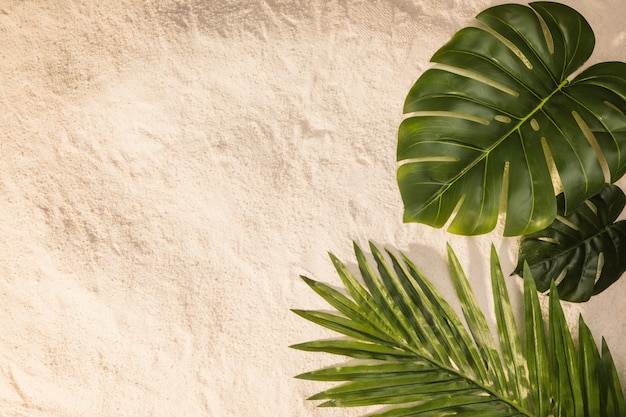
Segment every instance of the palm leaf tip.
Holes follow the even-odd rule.
[[[392,265],[373,244],[374,269],[357,244],[355,251],[367,290],[362,287],[340,302],[321,284],[311,286],[340,307],[348,307],[349,316],[294,309],[294,313],[348,337],[295,344],[290,347],[300,350],[329,353],[354,358],[351,363],[299,374],[298,379],[343,382],[338,386],[314,395],[310,399],[323,401],[320,406],[347,407],[381,405],[393,405],[373,416],[519,416],[592,417],[595,409],[609,417],[624,416],[624,400],[614,363],[606,346],[599,355],[586,326],[581,331],[578,351],[576,351],[558,299],[558,289],[553,288],[550,298],[549,337],[545,336],[541,310],[531,273],[524,280],[524,314],[526,349],[523,353],[496,251],[491,251],[492,285],[496,308],[497,341],[492,337],[457,258],[449,245],[450,268],[470,333],[435,288],[401,252],[398,257],[386,251]],[[352,286],[355,277],[343,277]]]
[[[607,416],[611,417],[626,416],[626,402],[616,367],[608,346],[604,337],[602,339],[602,357],[600,363],[600,374],[602,377],[602,382],[601,386],[602,392],[602,404]]]

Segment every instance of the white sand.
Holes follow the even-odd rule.
[[[427,275],[448,292],[444,243],[450,240],[480,291],[485,285],[489,244],[496,243],[506,270],[514,265],[515,241],[493,234],[470,240],[424,226],[401,224],[402,206],[395,182],[395,145],[404,97],[434,51],[478,12],[496,2],[484,0],[292,1],[135,0],[104,2],[80,0],[37,1],[5,0],[0,6],[1,98],[0,197],[0,416],[210,416],[221,417],[358,416],[362,410],[318,410],[306,397],[322,389],[323,384],[294,380],[293,375],[334,362],[335,358],[289,350],[288,345],[329,335],[289,312],[289,308],[326,308],[323,302],[298,279],[299,273],[337,284],[325,251],[331,250],[351,264],[351,241],[372,241],[409,252]],[[606,335],[622,373],[626,377],[625,280],[586,305],[569,308],[573,318],[581,309],[596,335]],[[565,1],[583,13],[595,28],[598,46],[591,62],[626,59],[625,11],[621,0]]]

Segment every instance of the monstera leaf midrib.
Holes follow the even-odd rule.
[[[545,104],[557,93],[562,92],[562,88],[570,83],[567,79],[561,82],[549,95],[542,99],[538,95],[537,98],[541,100],[537,106],[526,116],[524,117],[508,131],[493,143],[492,145],[485,149],[474,148],[484,152],[470,164],[460,171],[449,183],[443,185],[439,190],[443,191],[449,188],[453,185],[467,173],[477,166],[482,161],[489,158],[491,152],[512,136],[513,133],[519,129],[524,124],[531,120],[534,115],[542,110]],[[477,121],[467,115],[450,112],[450,117],[454,117],[467,118],[468,120]],[[405,114],[405,118],[413,117],[417,114],[425,114],[429,112],[409,112]],[[439,193],[433,195],[425,206],[431,205],[438,197]],[[402,164],[410,163],[420,159],[418,158],[413,158],[402,161]],[[533,94],[535,94],[528,86],[520,82],[519,84]],[[443,115],[447,112],[431,112]],[[469,101],[477,101],[467,97]],[[494,109],[495,110],[502,111],[502,109]],[[506,182],[503,187],[507,186]],[[548,114],[544,114],[549,118]],[[433,67],[438,69],[438,66]],[[491,122],[484,120],[488,123]]]
[[[405,117],[399,129],[398,146],[398,181],[405,208],[405,221],[415,221],[437,227],[447,226],[450,232],[468,235],[492,231],[500,218],[504,221],[504,235],[514,236],[532,233],[548,226],[556,214],[556,195],[564,191],[567,213],[599,191],[605,182],[615,181],[626,171],[626,162],[621,156],[626,148],[626,137],[623,126],[626,121],[626,82],[621,75],[626,69],[626,63],[612,62],[596,64],[577,75],[577,70],[591,54],[595,42],[593,32],[583,17],[567,6],[549,2],[540,2],[525,6],[511,4],[493,7],[477,16],[479,24],[461,30],[432,57],[433,67],[424,72],[408,94],[404,107]]]

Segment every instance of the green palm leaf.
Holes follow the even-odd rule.
[[[626,221],[615,221],[626,205],[626,197],[619,187],[607,184],[600,193],[588,200],[568,215],[564,214],[564,200],[562,195],[558,196],[559,211],[556,219],[547,229],[522,237],[518,262],[515,273],[522,275],[524,263],[529,263],[531,273],[535,278],[538,290],[543,292],[548,290],[552,281],[556,281],[560,296],[565,300],[577,302],[587,301],[592,295],[600,293],[621,277],[626,270]]]
[[[605,182],[614,182],[626,172],[626,110],[626,64],[621,62],[604,62],[590,67],[571,80],[567,78],[586,61],[592,53],[595,41],[592,29],[581,15],[567,6],[549,2],[536,2],[527,6],[508,4],[490,8],[477,15],[478,25],[462,29],[431,58],[435,66],[422,74],[408,94],[404,108],[406,118],[399,127],[397,157],[400,164],[397,177],[405,208],[404,220],[442,227],[452,218],[448,230],[454,233],[471,235],[489,232],[495,227],[501,210],[505,215],[505,236],[528,234],[543,229],[554,220],[557,209],[555,195],[562,189],[567,213],[601,190]]]
[[[526,345],[524,354],[496,251],[492,249],[491,274],[498,338],[494,338],[454,252],[448,247],[451,274],[467,327],[411,261],[370,245],[374,265],[356,244],[354,245],[361,277],[355,277],[335,256],[330,256],[348,294],[304,276],[304,281],[333,307],[337,309],[336,313],[300,310],[293,310],[305,319],[344,335],[344,339],[332,339],[308,342],[291,346],[296,349],[313,352],[324,352],[356,359],[347,364],[303,373],[298,378],[319,381],[331,381],[342,383],[312,396],[310,400],[321,400],[322,407],[387,406],[372,415],[381,417],[422,416],[475,416],[488,417],[521,416],[594,417],[599,415],[614,417],[626,415],[626,406],[613,361],[604,342],[601,355],[581,317],[578,352],[576,350],[559,302],[557,288],[553,285],[550,295],[548,334],[544,334],[544,325],[534,280],[527,265],[524,283]]]

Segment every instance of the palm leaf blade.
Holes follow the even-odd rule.
[[[430,416],[435,417],[447,416],[502,417],[522,416],[526,415],[505,405],[489,396],[462,395],[448,394],[415,406],[408,407],[396,408],[380,413],[373,414],[372,417],[426,417]]]
[[[346,316],[348,319],[361,325],[363,329],[367,329],[370,333],[374,333],[382,339],[386,338],[386,335],[382,334],[374,327],[373,328],[370,322],[370,318],[368,314],[363,314],[363,310],[359,309],[358,305],[338,291],[322,283],[313,280],[307,277],[301,276],[301,277],[307,284],[311,288],[333,307]],[[297,314],[304,314],[300,310]],[[307,315],[307,320],[311,315]]]
[[[353,299],[360,307],[362,311],[368,318],[371,323],[375,323],[379,328],[384,329],[384,332],[397,339],[403,337],[399,329],[391,324],[388,320],[385,315],[380,312],[376,307],[376,303],[372,296],[367,291],[355,278],[348,270],[342,262],[331,253],[329,255],[334,266],[343,284]]]
[[[626,404],[617,372],[614,361],[604,338],[602,340],[601,378],[602,384],[602,399],[604,399],[604,409],[607,417],[616,417],[626,415]]]
[[[415,357],[413,354],[396,349],[374,344],[355,341],[353,340],[330,339],[326,340],[313,341],[292,345],[290,347],[299,350],[313,352],[325,352],[360,359],[367,359],[389,361],[414,361]]]
[[[302,317],[314,323],[350,337],[382,343],[387,343],[386,338],[375,329],[362,323],[334,314],[321,311],[310,311],[293,309],[293,312]]]
[[[485,384],[489,381],[486,368],[478,351],[473,341],[451,306],[440,296],[432,285],[419,271],[415,265],[405,256],[402,256],[408,272],[407,278],[415,283],[415,292],[414,296],[424,315],[428,317],[431,328],[439,334],[438,338],[441,344],[452,353],[456,353],[458,348],[462,350],[462,357],[458,359],[454,355],[452,359],[459,365],[467,363],[467,368],[462,368],[468,373],[473,373],[479,381]]]
[[[431,375],[437,373],[444,374],[437,368],[427,363],[382,363],[380,364],[374,364],[336,367],[322,369],[298,375],[297,378],[322,381],[370,381],[384,379],[401,375],[412,374],[427,374]]]
[[[390,324],[392,328],[396,328],[402,336],[400,337],[404,344],[416,340],[410,324],[399,306],[394,303],[393,297],[380,279],[377,278],[376,274],[367,260],[365,255],[359,246],[354,243],[354,248],[358,263],[363,279],[367,286],[379,311]]]
[[[585,416],[590,416],[601,415],[600,392],[600,388],[596,382],[601,378],[599,367],[601,359],[596,345],[590,330],[585,323],[581,315],[579,318],[579,351],[582,391],[584,395]]]
[[[424,401],[442,396],[459,395],[474,395],[481,392],[480,388],[458,377],[448,375],[446,379],[431,378],[420,375],[406,377],[406,376],[374,381],[362,381],[349,383],[324,391],[308,399],[313,400],[331,400],[323,406],[346,407],[366,406],[384,404],[401,404],[409,402]]]
[[[561,305],[558,298],[558,291],[554,283],[551,288],[549,301],[550,317],[549,324],[550,356],[552,367],[553,391],[556,413],[563,416],[585,417],[581,382],[581,378],[577,364],[578,360],[571,335],[569,331]]]
[[[495,305],[496,320],[500,345],[503,355],[504,363],[506,367],[509,386],[514,398],[518,398],[522,405],[529,407],[528,398],[529,385],[526,372],[519,334],[515,320],[499,260],[494,246],[492,244],[491,261],[491,278],[494,300],[500,300]]]
[[[433,348],[432,351],[433,357],[440,361],[446,361],[448,354],[437,341],[429,327],[415,304],[408,295],[399,278],[393,274],[384,258],[382,254],[374,245],[370,244],[371,250],[378,268],[381,283],[384,287],[384,292],[390,296],[398,308],[411,340],[419,341],[419,345],[423,345],[432,344]]]
[[[551,411],[550,402],[550,377],[549,364],[543,323],[543,319],[534,280],[527,264],[526,263],[524,277],[524,295],[526,346],[526,356],[529,375],[530,386],[534,388],[530,392],[535,411],[538,417],[547,417]]]
[[[485,318],[477,303],[468,281],[457,259],[450,246],[448,246],[448,255],[452,278],[458,297],[461,302],[463,312],[470,330],[482,356],[491,378],[497,390],[501,392],[506,392],[507,388],[502,365],[496,346]]]
[[[436,347],[440,357],[444,357],[450,365],[468,374],[474,374],[479,381],[487,383],[486,372],[478,354],[467,333],[460,333],[459,330],[464,330],[460,322],[450,326],[450,316],[446,310],[446,306],[429,298],[424,291],[422,275],[417,273],[413,276],[398,260],[394,255],[388,252],[393,264],[394,269],[399,279],[399,283],[406,291],[410,307],[420,325],[420,332],[424,333],[428,339],[426,343]],[[412,270],[412,266],[407,266]]]

